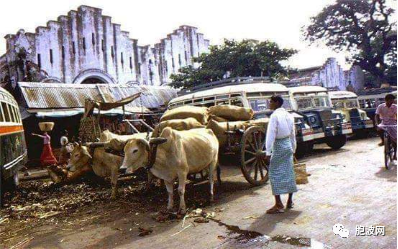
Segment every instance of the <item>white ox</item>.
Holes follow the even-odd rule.
[[[141,167],[147,167],[153,175],[164,180],[168,194],[168,203],[167,210],[173,209],[173,186],[174,180],[178,178],[179,185],[178,190],[180,199],[179,212],[186,213],[186,206],[184,198],[185,188],[188,174],[194,173],[198,173],[207,168],[209,169],[209,177],[211,202],[214,198],[213,190],[214,182],[214,174],[218,164],[218,150],[219,146],[217,138],[211,130],[203,128],[192,129],[185,131],[176,131],[167,126],[162,132],[159,138],[152,138],[149,142],[144,139],[132,139],[128,141],[124,149],[125,155],[122,167],[132,167],[134,171]]]

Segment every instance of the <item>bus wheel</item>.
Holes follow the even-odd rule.
[[[328,139],[326,143],[328,146],[335,150],[337,150],[344,146],[346,143],[347,139],[346,135],[339,135]]]

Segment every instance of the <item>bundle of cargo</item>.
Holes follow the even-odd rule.
[[[212,120],[214,120],[218,122],[228,122],[228,120],[224,118],[216,116],[211,114],[210,116],[209,114],[209,121]]]
[[[179,119],[194,118],[203,125],[207,124],[209,115],[208,113],[208,109],[205,107],[187,106],[183,106],[171,110],[167,110],[161,118],[160,121],[166,121],[170,120]]]
[[[250,120],[249,119],[248,124],[249,122],[248,127],[254,126],[258,126],[265,127],[265,131],[266,130],[269,122],[269,118],[259,118],[261,119]]]
[[[54,122],[40,122],[39,125],[40,130],[43,132],[47,132],[52,131],[54,126]]]
[[[205,126],[202,124],[194,118],[190,117],[192,118],[180,119],[175,119],[171,120],[163,121],[156,126],[152,134],[152,137],[157,137],[160,135],[164,128],[169,127],[173,128],[172,129],[180,131],[193,129],[194,128],[202,128]]]
[[[218,122],[214,120],[210,120],[206,127],[207,129],[211,129],[214,133],[218,139],[220,147],[224,147],[227,143],[228,136],[227,131],[231,131],[239,129],[245,130],[246,128],[250,123],[247,121],[242,121],[222,122]]]
[[[215,106],[209,107],[209,113],[210,115],[230,121],[247,121],[252,119],[254,114],[253,110],[251,108],[247,108],[230,105],[219,105]],[[214,120],[216,120],[217,121],[215,117]]]

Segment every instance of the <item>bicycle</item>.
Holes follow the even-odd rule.
[[[384,130],[384,159],[385,167],[388,171],[391,162],[394,160],[395,152],[394,144],[392,140],[389,132],[389,128],[392,129],[397,129],[397,125],[379,125],[380,128]]]

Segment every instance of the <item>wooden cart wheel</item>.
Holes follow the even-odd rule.
[[[265,184],[268,180],[268,165],[266,165],[264,157],[265,145],[265,128],[256,126],[254,126],[247,129],[244,133],[241,140],[241,170],[246,180],[252,185],[257,186]]]

